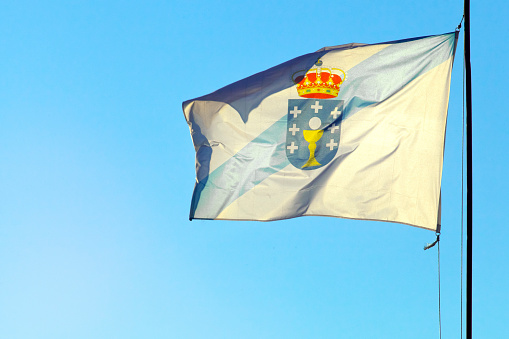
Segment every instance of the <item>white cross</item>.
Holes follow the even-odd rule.
[[[313,106],[312,104],[311,107],[311,108],[315,110],[315,114],[317,114],[319,110],[323,108],[324,107],[320,105],[318,99]]]
[[[334,120],[341,114],[341,111],[338,111],[338,107],[335,107],[334,111],[331,111],[331,115],[333,116]]]
[[[290,114],[293,114],[295,119],[296,117],[297,119],[297,115],[301,113],[301,109],[300,111],[297,106],[294,106],[294,108],[291,112],[290,110]]]
[[[334,147],[338,145],[338,143],[335,143],[333,138],[332,140],[331,138],[330,143],[328,143],[327,142],[326,147],[329,147],[331,151],[335,148]]]
[[[334,124],[332,124],[329,129],[330,129],[331,133],[333,133],[336,131],[334,130],[339,130],[339,126],[338,126]]]
[[[299,129],[301,128],[297,128],[295,123],[294,125],[293,123],[293,127],[289,128],[289,131],[292,132],[292,135],[295,136],[295,133],[301,130]]]
[[[290,153],[293,154],[295,150],[296,150],[300,147],[296,146],[294,142],[292,142],[290,146],[287,146],[287,149],[290,150]]]

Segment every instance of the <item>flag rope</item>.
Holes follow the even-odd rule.
[[[457,31],[459,32],[461,28],[462,24],[463,21],[465,16],[463,15],[461,20],[457,27],[456,26],[456,31]]]
[[[464,247],[464,173],[465,151],[465,83],[465,73],[466,69],[465,62],[465,55],[463,55],[462,82],[463,87],[462,96],[462,126],[461,163],[461,222],[460,220],[461,228],[461,232],[460,265],[460,339],[464,338],[463,337],[463,279]],[[464,13],[460,22],[456,28],[457,33],[461,30],[463,20],[466,18]]]
[[[438,231],[436,234],[437,238],[436,239],[433,243],[429,244],[428,243],[425,247],[424,245],[424,250],[427,250],[433,247],[439,242],[440,238],[440,234]]]
[[[440,232],[436,232],[436,239],[433,243],[425,245],[424,248],[425,251],[437,245],[438,253],[438,302],[439,334],[439,338],[441,339],[441,294],[440,263]]]
[[[441,328],[441,288],[440,269],[440,234],[437,234],[438,263],[438,303],[439,323],[439,337],[440,339],[442,338],[441,333],[442,335]]]

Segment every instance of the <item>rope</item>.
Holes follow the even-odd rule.
[[[436,234],[437,238],[433,243],[429,244],[428,243],[425,247],[424,245],[424,250],[427,250],[433,247],[439,242],[440,238],[440,233],[437,232]]]
[[[456,28],[456,31],[459,31],[461,29],[462,23],[464,19],[464,15],[463,15],[461,20],[459,24]]]
[[[439,234],[437,235],[438,245],[437,244],[438,252],[438,303],[439,323],[439,333],[440,339],[442,338],[441,334],[441,288],[440,269],[440,249]]]
[[[439,333],[440,339],[441,339],[441,294],[440,263],[440,234],[438,231],[436,234],[436,239],[432,244],[428,244],[424,246],[424,250],[427,250],[437,245],[438,251],[438,307]]]

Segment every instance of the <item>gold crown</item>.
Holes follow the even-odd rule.
[[[295,72],[292,76],[292,81],[297,85],[297,89],[299,96],[307,98],[327,99],[337,97],[340,89],[340,85],[346,80],[346,74],[343,70],[336,68],[321,67],[323,61],[319,60],[314,64],[319,67],[314,67],[308,70],[303,70]]]

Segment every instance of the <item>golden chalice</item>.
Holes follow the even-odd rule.
[[[303,168],[307,167],[320,166],[321,164],[317,161],[315,157],[316,143],[321,138],[323,134],[323,130],[303,130],[303,134],[304,138],[309,144],[308,148],[310,152],[310,154],[309,158],[305,164],[301,167]]]

